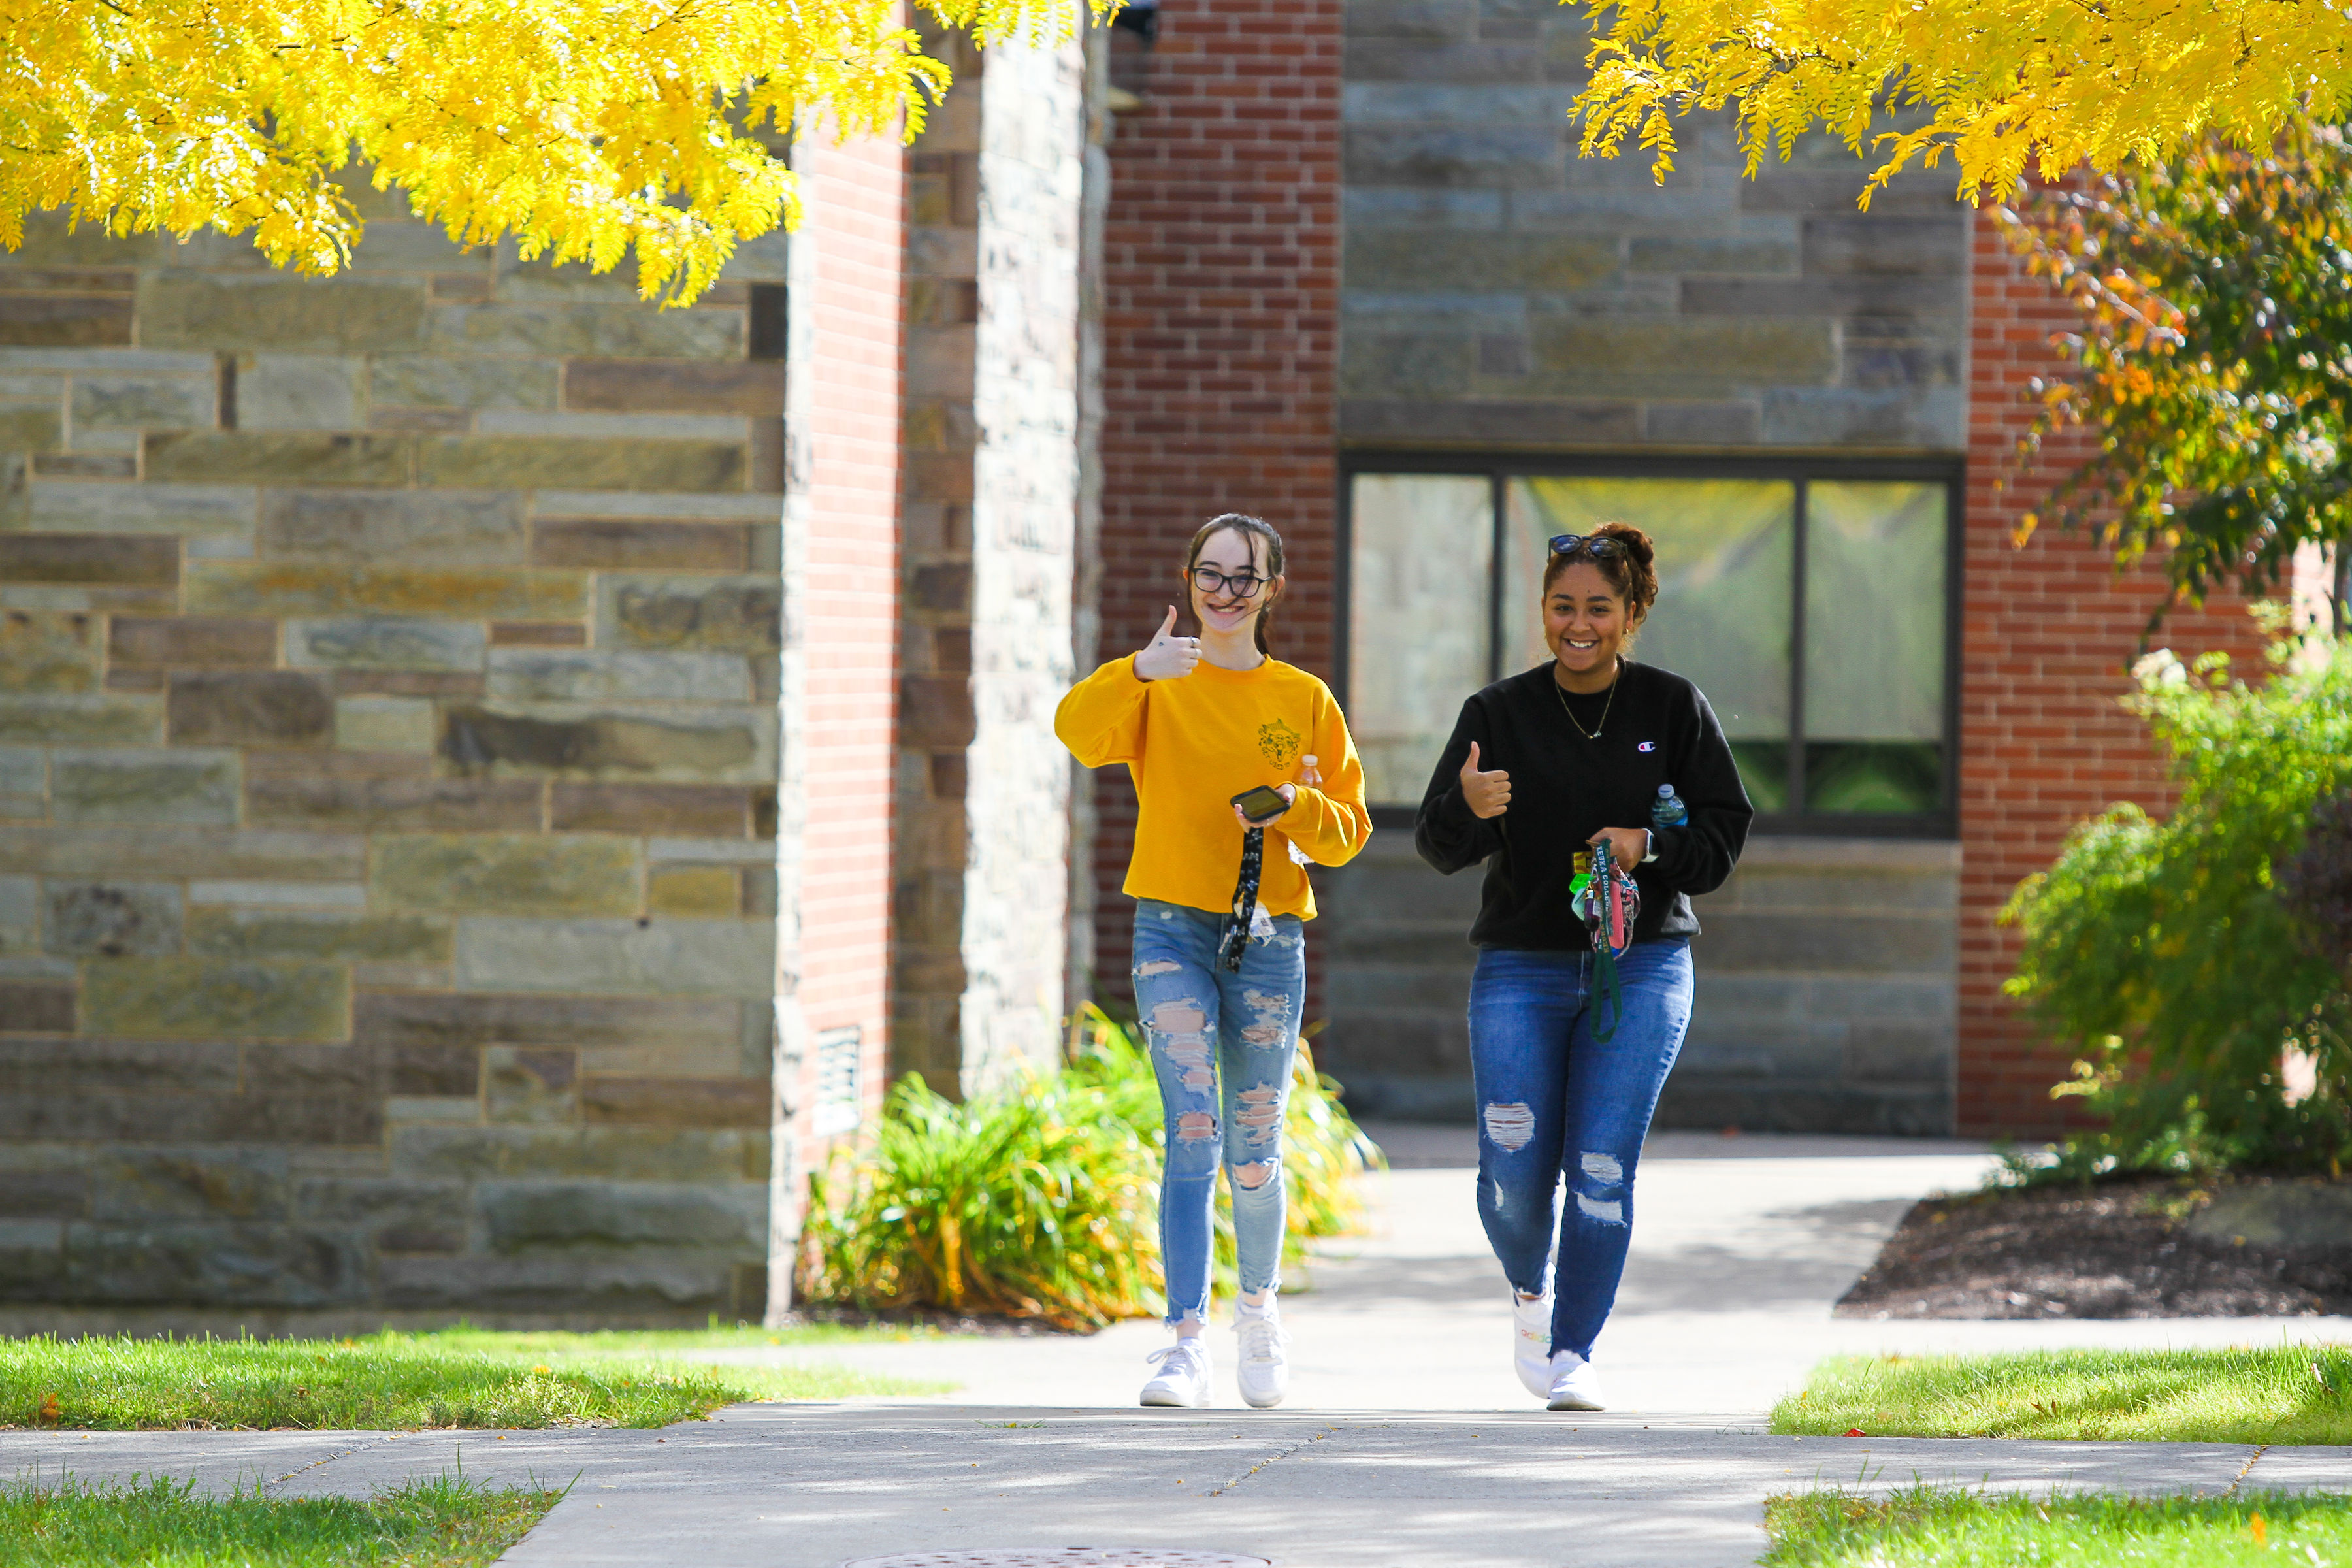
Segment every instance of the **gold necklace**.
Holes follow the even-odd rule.
[[[1585,731],[1566,702],[1564,690],[1555,679],[1549,682],[1572,726],[1590,742],[1600,739],[1613,704],[1614,690],[1622,679],[1622,665],[1609,689],[1608,700],[1604,704],[1603,711],[1592,731]]]

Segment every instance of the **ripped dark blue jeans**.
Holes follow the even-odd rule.
[[[1251,939],[1239,972],[1226,970],[1215,961],[1223,915],[1155,900],[1139,900],[1136,910],[1132,981],[1164,1107],[1167,1153],[1160,1196],[1160,1239],[1169,1324],[1206,1320],[1210,1291],[1213,1212],[1218,1166],[1226,1165],[1233,1190],[1239,1289],[1252,1294],[1277,1286],[1286,1221],[1282,1156],[1284,1119],[1305,989],[1303,921],[1290,914],[1272,917],[1273,935]]]
[[[1691,1014],[1694,983],[1687,938],[1669,938],[1633,944],[1617,962],[1624,1011],[1607,1042],[1593,1040],[1592,960],[1590,953],[1495,949],[1481,952],[1470,993],[1469,1026],[1475,1100],[1480,1116],[1479,1211],[1492,1247],[1514,1289],[1530,1296],[1543,1291],[1548,1264],[1555,1273],[1552,1347],[1587,1357],[1613,1304],[1629,1245],[1636,1164],[1661,1089],[1679,1051]],[[1558,1193],[1565,1175],[1572,1201],[1560,1215]]]

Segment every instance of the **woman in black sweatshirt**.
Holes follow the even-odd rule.
[[[1731,873],[1753,815],[1728,745],[1706,700],[1690,681],[1622,656],[1657,595],[1653,544],[1640,529],[1616,524],[1552,541],[1540,607],[1553,659],[1468,698],[1420,806],[1415,845],[1442,874],[1485,863],[1484,900],[1469,939],[1482,950],[1471,987],[1468,1025],[1482,1133],[1478,1199],[1483,1223],[1514,1291],[1516,1372],[1554,1410],[1603,1409],[1589,1357],[1613,1301],[1628,1247],[1635,1166],[1659,1093],[1683,1041],[1694,993],[1688,940],[1699,928],[1687,895],[1711,892]],[[1572,892],[1580,851],[1599,861],[1603,851],[1638,887],[1639,913],[1615,962],[1615,994]],[[1565,1173],[1573,1202],[1561,1216],[1558,1191]]]

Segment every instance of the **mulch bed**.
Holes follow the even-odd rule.
[[[1836,1317],[1870,1319],[2105,1319],[2352,1314],[2352,1247],[2285,1249],[2199,1237],[2184,1229],[2196,1189],[2176,1180],[2105,1182],[2093,1187],[1995,1191],[1925,1201],[1914,1205],[1872,1266],[1836,1305]]]
[[[1068,1337],[1068,1332],[1034,1320],[992,1313],[961,1313],[929,1308],[865,1309],[817,1304],[799,1308],[786,1315],[787,1326],[828,1324],[853,1327],[890,1327],[920,1329],[940,1333],[995,1337]]]

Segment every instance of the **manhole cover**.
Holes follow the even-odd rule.
[[[1045,1547],[916,1552],[859,1559],[845,1564],[843,1568],[1271,1568],[1267,1559],[1178,1549],[1074,1547]]]

